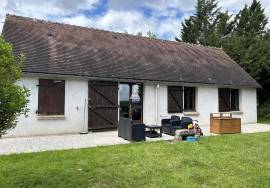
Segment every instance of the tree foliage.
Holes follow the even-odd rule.
[[[211,46],[220,46],[220,41],[223,36],[230,32],[231,25],[233,25],[229,22],[230,18],[227,12],[221,12],[218,6],[218,2],[215,0],[198,0],[196,6],[196,13],[192,16],[191,16],[182,23],[181,37],[183,41],[193,43]]]
[[[147,35],[147,37],[152,39],[156,39],[157,37],[154,32],[153,32],[150,30],[149,30],[146,35]]]
[[[195,15],[191,16],[182,23],[181,37],[183,41],[193,43],[217,47],[222,47],[227,54],[233,59],[254,78],[255,78],[262,87],[258,93],[259,104],[264,105],[262,104],[270,102],[270,30],[266,27],[268,20],[262,7],[260,1],[254,0],[250,6],[247,5],[235,15],[229,15],[228,12],[222,12],[217,6],[217,0],[197,0],[196,11]]]
[[[0,136],[6,133],[6,131],[15,127],[16,123],[17,117],[22,114],[26,114],[27,110],[27,104],[28,102],[27,98],[30,92],[26,88],[18,86],[16,83],[21,78],[22,74],[21,67],[24,61],[24,56],[20,55],[16,60],[13,55],[12,46],[4,41],[4,39],[0,36]]]

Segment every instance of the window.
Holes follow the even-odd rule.
[[[168,113],[179,113],[183,112],[183,92],[182,87],[178,86],[168,86]]]
[[[184,110],[187,111],[195,111],[195,88],[193,87],[184,87]]]
[[[193,87],[184,87],[184,92],[182,86],[168,86],[168,113],[180,113],[184,111],[195,111],[195,88]],[[184,101],[184,106],[183,104]]]
[[[38,93],[38,114],[43,115],[64,115],[65,99],[65,81],[63,80],[40,79],[39,79],[39,83],[38,88],[39,86]]]
[[[219,88],[218,92],[219,96],[219,111],[221,112],[232,111],[230,110],[238,111],[239,109],[239,90],[237,89],[223,88]]]

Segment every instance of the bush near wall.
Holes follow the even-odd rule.
[[[261,104],[258,108],[258,117],[261,118],[270,119],[270,99],[268,99],[265,103]]]

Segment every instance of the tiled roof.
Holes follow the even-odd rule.
[[[7,14],[2,34],[7,41],[12,44],[15,54],[24,53],[26,57],[26,64],[23,72],[71,75],[120,79],[125,79],[144,80],[174,82],[195,83],[226,85],[250,87],[259,87],[258,83],[250,76],[221,49],[179,42],[153,39],[126,34],[88,28],[65,24],[55,23],[34,19],[11,15]]]

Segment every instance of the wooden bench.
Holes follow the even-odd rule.
[[[241,133],[241,119],[239,118],[233,118],[231,113],[211,113],[210,116],[210,132],[213,133],[217,134],[236,133]]]

